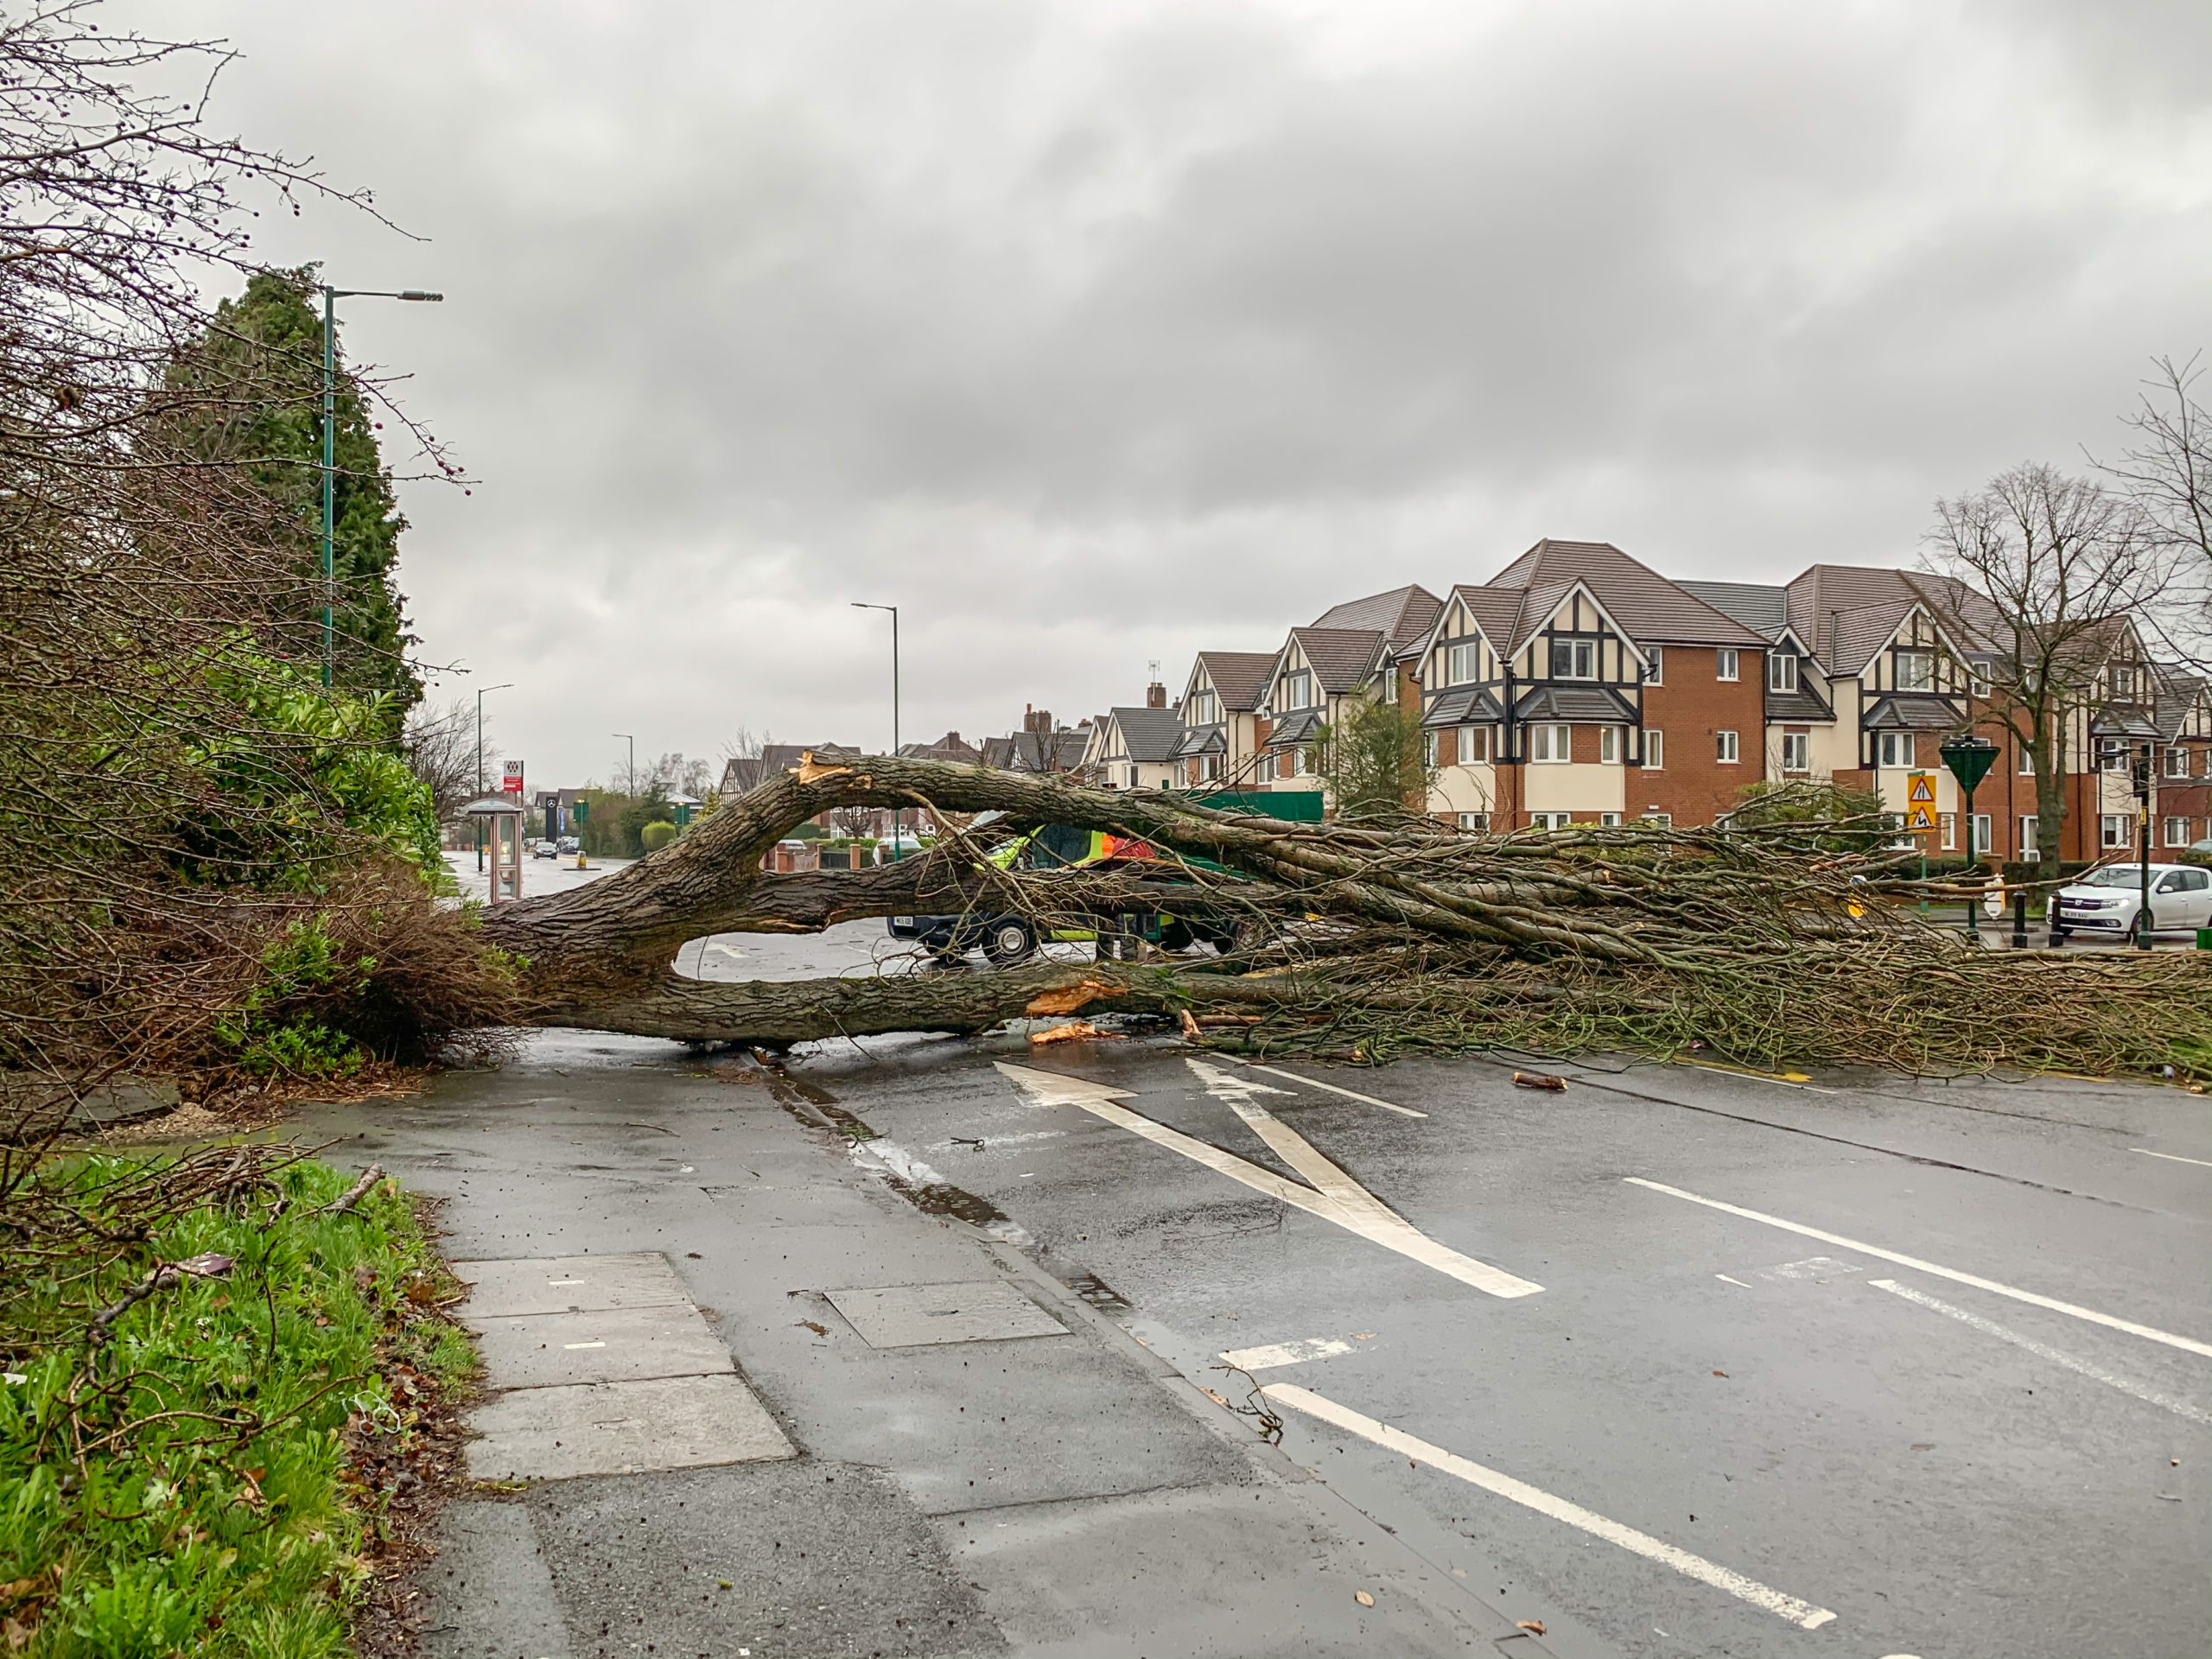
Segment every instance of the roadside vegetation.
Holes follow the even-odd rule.
[[[348,1625],[394,1535],[394,1503],[407,1504],[423,1482],[408,1466],[442,1402],[466,1388],[474,1361],[465,1335],[438,1309],[455,1291],[406,1201],[387,1180],[357,1182],[285,1147],[210,1147],[181,1158],[85,1156],[0,1166],[0,1650],[28,1659],[165,1659],[175,1655],[301,1659],[348,1653]]]

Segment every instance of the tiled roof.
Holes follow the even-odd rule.
[[[1317,626],[1292,629],[1292,638],[1296,640],[1322,690],[1331,695],[1341,695],[1352,690],[1369,678],[1382,658],[1387,640],[1381,630],[1325,628]]]
[[[1171,758],[1178,760],[1196,756],[1225,753],[1227,746],[1224,725],[1218,723],[1185,728]]]
[[[1676,586],[1770,640],[1777,639],[1787,626],[1788,591],[1783,586],[1687,580],[1676,582]]]
[[[1558,721],[1631,725],[1637,721],[1634,709],[1619,694],[1603,687],[1569,687],[1547,683],[1521,696],[1515,709],[1517,721]]]
[[[1789,692],[1766,691],[1764,714],[1768,721],[1803,723],[1831,721],[1836,716],[1827,701],[1808,685],[1801,681],[1800,689]]]
[[[1318,708],[1293,711],[1274,724],[1265,747],[1274,748],[1295,747],[1310,741],[1314,732],[1323,722],[1323,711]]]
[[[1524,596],[1518,589],[1461,585],[1454,588],[1455,595],[1462,601],[1500,654],[1510,654],[1511,642],[1516,633]]]
[[[1963,707],[1958,701],[1935,694],[1921,693],[1890,693],[1876,697],[1869,706],[1862,720],[1863,729],[1956,731],[1963,723]]]
[[[1310,625],[1315,628],[1381,632],[1395,648],[1413,642],[1427,633],[1442,607],[1442,601],[1415,583],[1333,607]]]
[[[1961,649],[1970,650],[1994,637],[1997,612],[1986,599],[1948,577],[1889,568],[1813,565],[1786,588],[1788,625],[1834,675],[1858,675],[1916,605],[1923,605]]]
[[[2192,709],[2207,692],[2207,683],[2170,667],[2155,668],[2158,682],[2157,722],[2161,738],[2170,742],[2178,737]]]
[[[1225,708],[1239,712],[1251,712],[1263,701],[1279,653],[1214,652],[1199,652],[1198,658]]]
[[[2089,731],[2092,737],[2155,740],[2161,734],[2158,725],[2140,706],[2104,708],[2091,718]]]
[[[1173,758],[1183,730],[1180,709],[1139,707],[1114,708],[1109,715],[1121,731],[1124,752],[1130,760],[1143,762],[1165,762]]]
[[[1439,728],[1474,723],[1498,723],[1503,717],[1502,705],[1491,692],[1481,687],[1465,686],[1441,693],[1431,700],[1421,721],[1424,727]]]
[[[1549,606],[1538,616],[1537,589],[1563,588],[1581,581],[1631,639],[1643,643],[1764,646],[1766,638],[1609,543],[1541,541],[1491,579],[1488,588],[1528,589],[1529,599],[1520,617],[1521,634],[1508,649],[1516,649],[1549,615]]]

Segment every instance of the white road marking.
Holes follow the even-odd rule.
[[[1808,1630],[1834,1621],[1836,1615],[1504,1474],[1453,1454],[1295,1385],[1272,1383],[1261,1390],[1268,1397],[1420,1463],[1425,1463],[1465,1481],[1717,1588]]]
[[[564,1350],[571,1351],[601,1349],[607,1345],[604,1340],[589,1341],[563,1344]]]
[[[582,1284],[587,1281],[580,1278],[570,1278],[567,1279],[548,1280],[548,1285],[554,1287],[563,1287]]]
[[[1859,1266],[1822,1255],[1780,1265],[1762,1274],[1764,1278],[1796,1281],[1811,1281],[1825,1283],[1830,1277],[1864,1271]]]
[[[1743,1287],[1749,1288],[1755,1287],[1745,1281],[1735,1279],[1724,1274],[1715,1274],[1715,1277],[1722,1281]]]
[[[2173,1161],[2177,1161],[2212,1168],[2212,1160],[2201,1160],[2154,1151],[2145,1148],[2131,1148],[2131,1150],[2143,1154]]]
[[[1428,1116],[1427,1113],[1390,1103],[1321,1080],[1274,1068],[1235,1056],[1225,1054],[1220,1057],[1240,1065],[1291,1081],[1306,1084],[1400,1115],[1423,1119]]]
[[[1331,1357],[1354,1351],[1351,1344],[1335,1338],[1313,1338],[1222,1352],[1217,1357],[1231,1368],[1249,1371],[1279,1367]]]
[[[2212,1344],[1972,1274],[1818,1229],[1701,1196],[1642,1178],[1626,1176],[1624,1182],[1808,1236],[2004,1296],[2211,1358]]]
[[[1343,1198],[1292,1181],[1117,1104],[1131,1092],[1062,1074],[1046,1072],[1000,1061],[996,1068],[1041,1105],[1072,1105],[1265,1194],[1307,1211],[1487,1294],[1508,1300],[1539,1293],[1542,1287],[1450,1249],[1433,1241],[1364,1191],[1286,1127],[1246,1103],[1245,1108],[1273,1127],[1263,1138],[1294,1167],[1308,1173],[1325,1169],[1332,1185],[1345,1193]]]
[[[2149,1388],[1907,1286],[1885,1279],[1867,1281],[1873,1287],[1940,1313],[2060,1366],[2201,1425],[2212,1425],[2212,1412]]]

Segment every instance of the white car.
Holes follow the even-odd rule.
[[[2053,942],[2072,933],[2122,938],[2132,936],[2141,904],[2142,866],[2137,863],[2104,866],[2058,892],[2054,902]],[[2152,929],[2157,932],[2182,931],[2212,926],[2212,870],[2195,865],[2155,864],[2149,866]]]

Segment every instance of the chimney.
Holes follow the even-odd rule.
[[[1166,708],[1166,695],[1164,684],[1155,679],[1147,686],[1146,706],[1149,709],[1160,709]]]
[[[1033,734],[1048,734],[1054,729],[1050,711],[1037,709],[1031,706],[1026,705],[1023,731]]]

